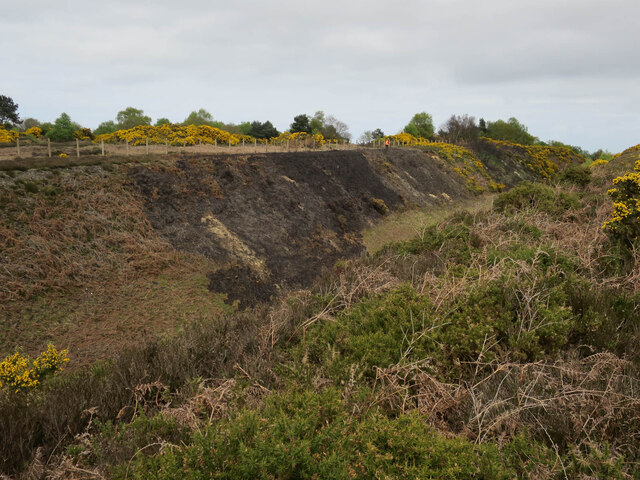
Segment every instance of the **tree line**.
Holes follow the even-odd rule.
[[[412,117],[402,131],[419,138],[456,144],[468,144],[483,137],[526,145],[538,145],[565,146],[586,157],[607,159],[612,156],[610,152],[600,149],[591,153],[577,146],[568,145],[556,140],[542,141],[528,132],[528,128],[514,117],[504,120],[486,121],[483,117],[476,122],[475,117],[467,115],[453,115],[436,131],[432,116],[426,112],[419,112]],[[33,118],[19,119],[18,106],[9,96],[0,95],[0,124],[7,129],[16,129],[26,131],[33,127],[42,129],[42,134],[54,141],[67,141],[75,139],[79,130],[83,137],[92,138],[96,135],[112,133],[142,125],[152,125],[152,120],[142,109],[128,107],[118,112],[114,120],[104,121],[93,131],[80,125],[72,120],[68,114],[63,113],[53,122],[41,122]],[[271,121],[246,121],[238,124],[222,122],[214,119],[213,115],[203,108],[191,112],[179,125],[208,125],[234,134],[247,135],[260,139],[276,138],[280,133]],[[288,129],[290,133],[306,132],[312,134],[321,134],[327,140],[351,141],[352,136],[347,125],[332,115],[328,115],[320,110],[311,115],[303,113],[295,116]],[[365,144],[386,136],[380,128],[363,132],[358,141]],[[168,118],[158,118],[153,125],[172,124]]]

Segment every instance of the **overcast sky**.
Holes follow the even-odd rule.
[[[347,123],[356,140],[363,131],[380,128],[386,133],[398,133],[416,112],[426,111],[433,116],[436,129],[453,114],[467,114],[488,120],[516,118],[541,140],[558,140],[592,150],[604,148],[615,153],[640,142],[640,0],[399,0],[395,1],[355,0],[308,2],[281,0],[204,0],[52,1],[3,2],[0,18],[0,93],[12,97],[19,106],[20,117],[51,121],[64,111],[75,121],[92,129],[129,105],[141,109],[155,120],[162,116],[179,123],[193,110],[205,108],[218,120],[237,123],[247,120],[271,120],[278,129],[286,130],[295,115],[321,110]]]

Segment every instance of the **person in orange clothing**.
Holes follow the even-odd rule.
[[[390,145],[390,141],[389,138],[386,138],[385,141],[385,146],[387,149]]]

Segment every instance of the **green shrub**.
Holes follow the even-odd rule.
[[[391,419],[374,412],[359,418],[354,416],[338,390],[328,389],[321,393],[295,392],[269,397],[262,411],[244,411],[196,435],[190,445],[168,450],[155,457],[142,457],[135,460],[128,470],[123,464],[115,478],[144,479],[148,478],[167,479],[181,478],[258,479],[311,479],[392,478],[509,479],[514,477],[514,469],[505,464],[518,463],[516,456],[506,461],[494,445],[477,445],[460,438],[448,438],[428,427],[418,414],[410,414]]]
[[[542,237],[543,231],[534,225],[531,224],[522,218],[509,218],[504,224],[503,230],[507,232],[511,231],[528,238],[532,240],[537,240]]]
[[[462,223],[456,223],[451,225],[443,225],[431,226],[424,229],[422,233],[407,241],[391,244],[381,251],[382,252],[393,250],[401,255],[423,255],[428,253],[437,252],[439,258],[445,263],[449,262],[457,264],[468,264],[471,258],[472,253],[476,251],[481,244],[480,240],[472,233],[470,227]]]
[[[499,194],[494,201],[493,207],[495,211],[511,214],[520,211],[530,209],[536,210],[550,214],[559,214],[569,209],[579,207],[579,202],[577,196],[563,192],[557,194],[549,187],[538,183],[524,182],[506,192]]]
[[[97,423],[100,433],[90,438],[90,452],[81,452],[91,455],[94,464],[103,465],[116,465],[130,460],[139,454],[148,455],[158,454],[163,444],[179,444],[187,440],[190,436],[186,428],[178,424],[175,419],[158,414],[152,417],[146,416],[141,410],[138,416],[130,423],[123,423],[115,424],[111,422]]]
[[[80,127],[79,125],[72,121],[68,114],[62,113],[55,121],[53,128],[46,132],[46,136],[53,141],[71,141],[75,138],[74,134]]]
[[[592,171],[589,166],[581,165],[570,165],[560,176],[560,180],[565,182],[574,184],[581,187],[584,187],[589,184],[592,180]]]
[[[320,320],[309,328],[294,355],[296,363],[308,362],[323,369],[324,373],[338,383],[349,380],[355,368],[369,378],[375,377],[375,366],[386,367],[398,363],[409,346],[408,341],[414,332],[423,331],[431,309],[428,299],[418,296],[412,288],[405,286],[395,291],[365,300],[353,306],[349,311],[339,315],[335,322],[324,322]],[[413,347],[411,358],[424,358],[428,349],[428,338]]]

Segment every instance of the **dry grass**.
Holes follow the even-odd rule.
[[[177,327],[190,320],[222,312],[223,299],[208,292],[205,274],[213,268],[212,262],[201,257],[178,252],[155,233],[144,213],[142,202],[128,186],[124,170],[105,172],[101,167],[78,167],[61,171],[31,171],[0,177],[0,242],[3,246],[0,262],[0,312],[5,334],[0,342],[0,355],[10,353],[20,345],[31,355],[52,341],[72,350],[73,368],[116,353],[121,346]],[[167,305],[167,298],[175,299]]]
[[[470,199],[460,200],[442,205],[416,210],[393,212],[363,232],[363,243],[369,253],[373,254],[385,245],[389,243],[409,240],[428,227],[442,221],[454,211],[459,210],[474,212],[489,208],[495,195],[487,194]]]

